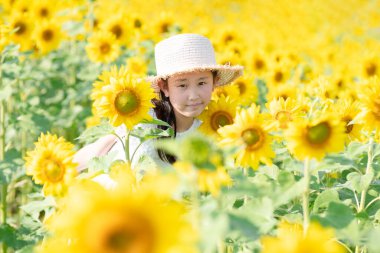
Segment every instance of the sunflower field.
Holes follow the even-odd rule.
[[[380,251],[380,0],[375,0],[184,0],[180,1],[158,0],[0,0],[0,218],[0,252],[77,253],[260,253],[375,253]],[[199,130],[183,138],[170,138],[174,132],[168,123],[148,117],[156,95],[144,77],[155,75],[154,45],[163,39],[179,33],[195,33],[204,35],[212,41],[218,64],[244,65],[244,75],[231,84],[215,89],[211,102],[199,118],[203,122]],[[126,156],[120,160],[110,153],[92,158],[84,169],[78,170],[77,155],[81,148],[107,136],[117,137],[123,144]],[[137,160],[128,152],[131,138],[154,142],[156,147],[176,156],[178,160],[170,166],[160,166],[147,157]],[[118,130],[125,125],[124,138]],[[108,184],[98,183],[106,177]]]

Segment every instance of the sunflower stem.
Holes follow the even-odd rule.
[[[303,217],[303,232],[305,236],[310,222],[309,209],[309,201],[310,181],[310,162],[309,158],[306,158],[304,161],[304,169],[305,187],[304,192],[302,197]]]
[[[126,162],[129,163],[130,163],[129,145],[130,131],[127,130],[127,133],[125,137],[125,144],[124,146],[125,150],[125,154]]]
[[[248,168],[245,168],[244,166],[243,170],[243,174],[247,179],[248,175]],[[248,203],[248,198],[247,194],[244,195],[244,198],[243,202],[244,200],[243,205],[244,205]]]

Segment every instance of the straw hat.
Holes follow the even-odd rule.
[[[212,44],[206,37],[196,34],[179,34],[164,40],[156,44],[155,51],[156,76],[150,76],[147,78],[151,83],[156,92],[159,92],[158,80],[165,79],[174,74],[188,73],[189,72],[206,70],[217,71],[217,80],[216,85],[219,86],[230,83],[243,74],[243,67],[241,66],[219,65],[216,63],[214,50]]]

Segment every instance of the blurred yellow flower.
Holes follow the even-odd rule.
[[[95,62],[108,63],[114,61],[119,56],[120,52],[120,45],[116,42],[116,38],[111,32],[104,31],[97,32],[88,39],[88,43],[86,47],[86,51],[88,56],[91,61]]]
[[[223,85],[225,86],[216,87],[213,92],[212,94],[212,98],[213,100],[217,100],[221,97],[223,96],[226,97],[230,97],[231,100],[238,100],[239,98],[239,93],[240,93],[239,89],[237,85]]]
[[[269,110],[270,118],[268,118],[268,121],[273,123],[275,129],[280,130],[284,130],[288,128],[288,124],[297,118],[305,115],[306,114],[302,111],[298,101],[296,99],[290,98],[285,99],[281,97],[273,100],[266,104],[267,109]]]
[[[134,30],[131,26],[130,21],[126,15],[121,13],[117,13],[116,15],[109,16],[101,23],[100,28],[101,30],[110,32],[111,33],[115,36],[116,42],[120,44],[128,47],[134,36]]]
[[[142,57],[132,56],[133,57],[129,57],[126,62],[126,68],[128,72],[137,76],[145,76],[147,73],[147,64]]]
[[[68,142],[61,137],[58,137],[49,133],[45,135],[42,133],[35,145],[35,149],[27,152],[25,159],[26,174],[32,176],[34,181],[38,184],[43,184],[43,191],[45,195],[60,195],[64,194],[68,186],[77,174],[76,166],[78,165],[73,162],[74,150],[74,145]]]
[[[10,34],[10,40],[16,44],[20,44],[21,48],[22,51],[31,49],[31,36],[33,29],[34,26],[31,19],[30,20],[30,16],[25,13],[14,13],[9,19],[9,26],[12,31],[14,30],[15,31]]]
[[[364,124],[364,129],[371,131],[376,130],[377,132],[380,128],[380,83],[378,78],[376,77],[370,79],[364,84],[362,88],[358,90],[358,94],[360,101],[362,105],[362,112],[358,116],[359,122]]]
[[[41,23],[37,24],[33,32],[33,38],[35,41],[39,53],[44,54],[49,53],[49,52],[58,48],[63,38],[63,34],[61,30],[61,24],[55,21],[51,20],[47,21],[42,21]]]
[[[228,125],[218,129],[221,139],[220,143],[223,145],[236,146],[239,148],[236,155],[236,164],[239,166],[249,166],[256,170],[260,162],[267,164],[271,164],[275,154],[271,147],[272,142],[272,138],[269,133],[270,126],[264,122],[263,116],[260,112],[260,108],[254,104],[249,108],[238,111],[232,125]]]
[[[282,222],[279,226],[278,233],[278,237],[265,236],[261,238],[263,248],[262,253],[279,253],[277,252],[288,253],[342,253],[346,252],[345,248],[336,241],[334,235],[334,230],[330,228],[325,228],[317,223],[311,223],[305,236],[303,236],[302,229],[298,226],[293,226]]]
[[[128,129],[132,129],[133,127],[144,119],[150,119],[151,117],[148,113],[149,109],[153,107],[151,100],[155,96],[154,92],[149,83],[141,79],[137,80],[131,75],[126,75],[125,77],[117,78],[110,77],[110,83],[104,86],[95,85],[91,96],[94,101],[95,112],[98,117],[108,118],[113,126],[118,126],[124,123]]]
[[[239,78],[235,81],[234,81],[232,85],[236,85],[239,89],[239,97],[238,95],[239,104],[243,106],[249,106],[257,101],[259,93],[258,95],[258,89],[255,83],[254,78],[252,75],[246,75],[244,76]]]
[[[122,187],[107,191],[98,184],[89,182],[84,182],[72,186],[67,196],[62,203],[60,211],[50,218],[48,228],[52,234],[51,240],[66,242],[64,246],[68,253],[121,252],[129,253],[142,252],[162,253],[167,252],[178,252],[193,253],[197,252],[195,230],[185,217],[186,213],[184,206],[177,202],[156,194],[152,191],[139,190],[134,192],[127,191]]]

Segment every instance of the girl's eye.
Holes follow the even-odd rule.
[[[185,84],[181,84],[176,87],[184,88],[187,86]]]
[[[205,85],[207,83],[205,82],[199,82],[199,85]]]

